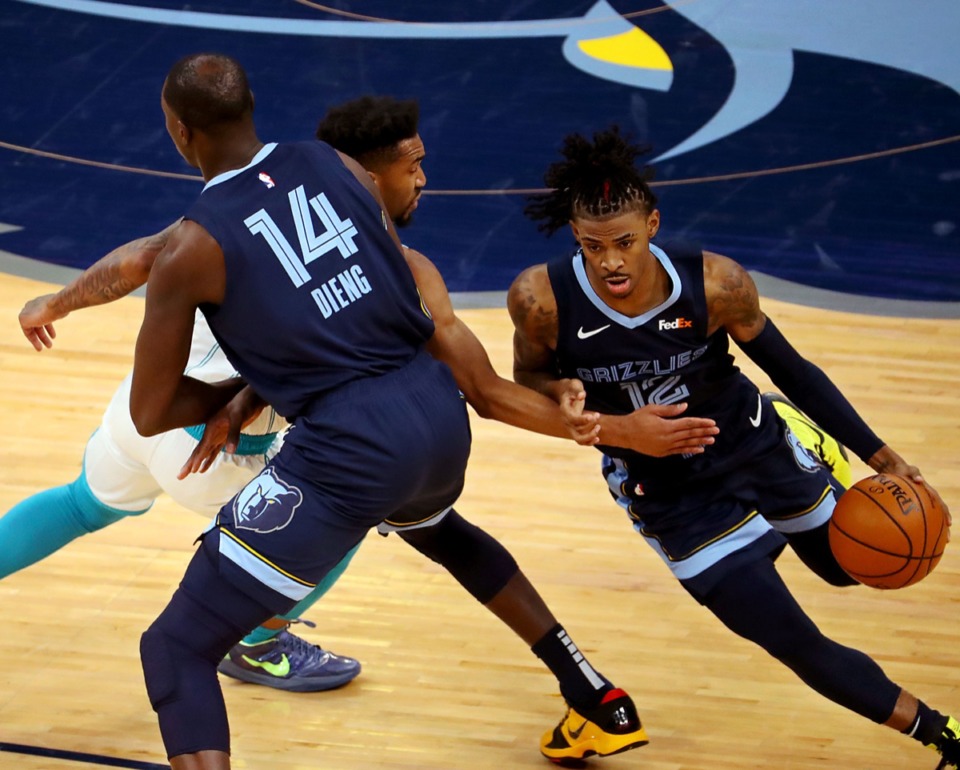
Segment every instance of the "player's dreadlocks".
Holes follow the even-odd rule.
[[[389,96],[366,95],[330,109],[320,122],[316,134],[318,138],[352,157],[368,168],[385,165],[396,159],[398,142],[416,137],[418,132],[419,106],[415,100],[399,100]]]
[[[569,224],[573,217],[602,219],[630,211],[652,212],[658,200],[648,185],[654,174],[652,167],[646,166],[638,170],[634,165],[637,158],[650,151],[651,147],[631,145],[621,134],[617,125],[607,130],[595,133],[591,142],[580,134],[572,134],[565,137],[561,153],[565,160],[550,164],[543,179],[551,192],[531,196],[524,213],[531,219],[540,222],[538,229],[550,235]]]

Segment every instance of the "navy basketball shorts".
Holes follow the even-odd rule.
[[[829,471],[786,430],[773,449],[758,457],[748,458],[737,467],[711,478],[693,478],[676,492],[645,494],[643,480],[630,478],[628,467],[623,461],[604,456],[602,470],[613,496],[629,515],[634,527],[693,596],[701,602],[719,580],[741,565],[779,552],[787,542],[785,535],[812,530],[826,523],[832,514],[836,499]]]
[[[461,493],[471,440],[466,405],[448,368],[424,352],[400,371],[348,384],[325,397],[291,427],[277,456],[221,510],[212,528],[218,532],[220,574],[271,609],[288,607],[306,597],[316,585],[368,531],[386,518],[423,519],[445,513]]]

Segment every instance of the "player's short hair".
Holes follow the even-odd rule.
[[[220,125],[236,122],[253,111],[253,98],[245,71],[235,59],[226,55],[213,53],[200,53],[186,56],[177,61],[169,71],[163,87],[163,98],[180,120],[189,128],[208,131]]]
[[[531,196],[524,212],[531,219],[539,223],[538,228],[549,235],[566,226],[575,217],[603,219],[631,211],[652,212],[658,200],[648,185],[654,174],[652,166],[636,167],[636,159],[650,151],[651,147],[631,144],[620,132],[619,126],[593,134],[592,141],[577,133],[564,137],[561,153],[564,160],[550,164],[543,179],[551,191]]]
[[[399,154],[398,146],[401,141],[415,137],[418,133],[419,105],[414,99],[403,100],[384,95],[365,95],[329,109],[319,123],[316,133],[317,138],[352,157],[369,170],[373,170],[396,159]]]

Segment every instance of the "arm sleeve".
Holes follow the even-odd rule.
[[[768,317],[765,327],[757,337],[745,343],[737,343],[744,352],[769,375],[774,384],[812,419],[865,462],[877,452],[885,443],[873,432],[826,374],[818,367],[800,355],[778,330]]]

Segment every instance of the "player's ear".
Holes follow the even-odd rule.
[[[192,137],[192,130],[184,124],[181,120],[177,120],[177,131],[182,144],[187,145]]]
[[[379,177],[377,173],[369,170],[366,171],[375,185],[379,188]]]
[[[571,230],[575,239],[579,244],[580,240],[579,230],[574,221],[571,220],[570,223]]]
[[[658,209],[654,209],[647,217],[647,233],[648,239],[652,239],[658,232],[660,225],[660,213]]]

